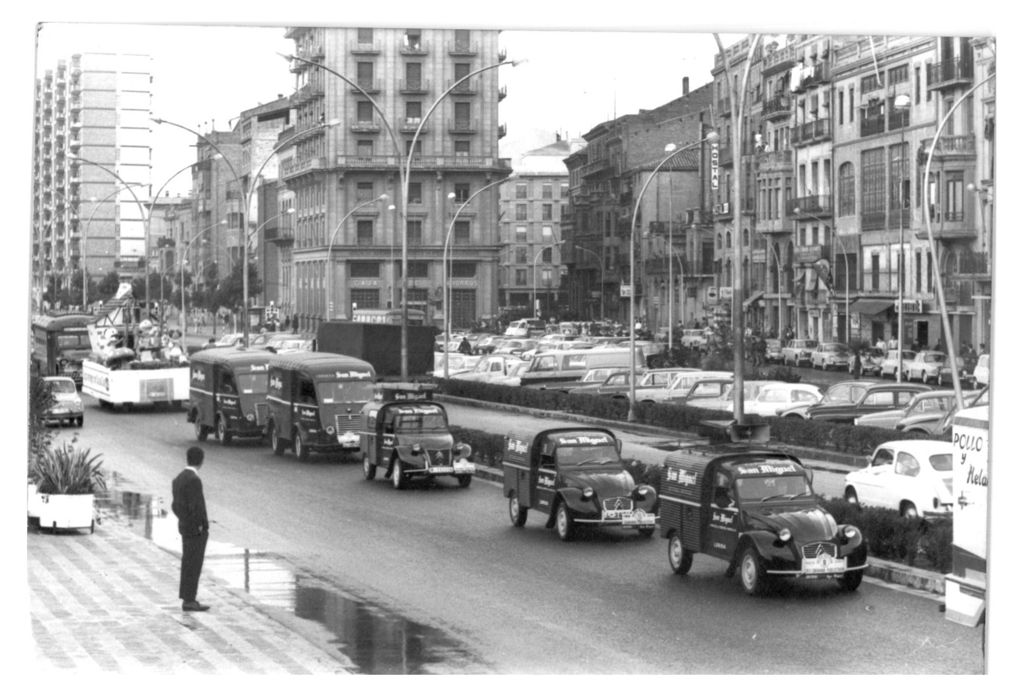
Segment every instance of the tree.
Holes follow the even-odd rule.
[[[229,275],[220,282],[215,293],[213,306],[209,309],[214,310],[218,307],[236,308],[242,305],[243,286],[242,279],[242,264],[236,264]],[[248,265],[249,277],[248,288],[250,299],[261,292],[257,269],[255,265]]]
[[[105,275],[96,285],[96,297],[100,300],[107,300],[114,297],[120,285],[120,279],[118,273],[112,270]],[[91,291],[89,296],[92,297]]]
[[[47,426],[44,420],[44,415],[55,400],[48,384],[39,375],[32,375],[30,379],[29,432],[29,464],[47,450],[53,437],[53,433]]]

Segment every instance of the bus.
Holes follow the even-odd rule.
[[[353,310],[352,321],[361,323],[401,325],[402,321],[402,309],[357,308]],[[407,310],[408,316],[408,325],[413,326],[423,326],[425,322],[426,311],[410,308]]]
[[[32,342],[31,371],[40,377],[53,376],[71,377],[80,389],[82,384],[82,361],[90,355],[92,349],[88,327],[95,319],[92,315],[84,313],[69,313],[57,315],[46,315],[36,318],[32,324]]]

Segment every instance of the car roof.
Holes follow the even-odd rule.
[[[65,376],[47,376],[42,379],[48,382],[59,382],[68,381],[73,382],[72,378]]]
[[[907,382],[897,383],[883,383],[874,382],[868,383],[869,387],[867,388],[868,392],[889,391],[900,389],[906,390],[907,389],[917,392],[932,391],[930,385],[920,384],[915,384]]]
[[[929,453],[939,453],[952,452],[952,442],[947,440],[917,439],[909,439],[905,440],[899,440],[889,441],[879,444],[875,449],[875,451],[882,448],[913,451],[914,450],[923,450]]]

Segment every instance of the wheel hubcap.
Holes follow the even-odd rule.
[[[512,519],[515,519],[519,516],[519,506],[517,497],[513,495],[510,499],[509,507]]]
[[[751,556],[748,555],[744,557],[741,568],[741,572],[744,585],[749,588],[753,587],[756,574],[756,571],[754,561]]]
[[[682,557],[682,550],[681,541],[677,538],[673,538],[670,548],[670,560],[673,568],[680,568]]]

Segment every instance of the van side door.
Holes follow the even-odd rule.
[[[723,559],[731,559],[736,548],[739,529],[739,513],[732,474],[716,467],[712,473],[711,492],[706,532],[704,539],[704,548],[707,553]]]
[[[213,428],[213,407],[214,373],[212,364],[203,362],[193,362],[190,367],[190,400],[192,407],[196,410],[195,422]]]
[[[550,513],[553,509],[554,500],[557,494],[557,486],[558,473],[555,458],[556,451],[550,443],[542,442],[533,456],[531,463],[531,485],[534,491],[535,499],[532,506],[545,513]]]

